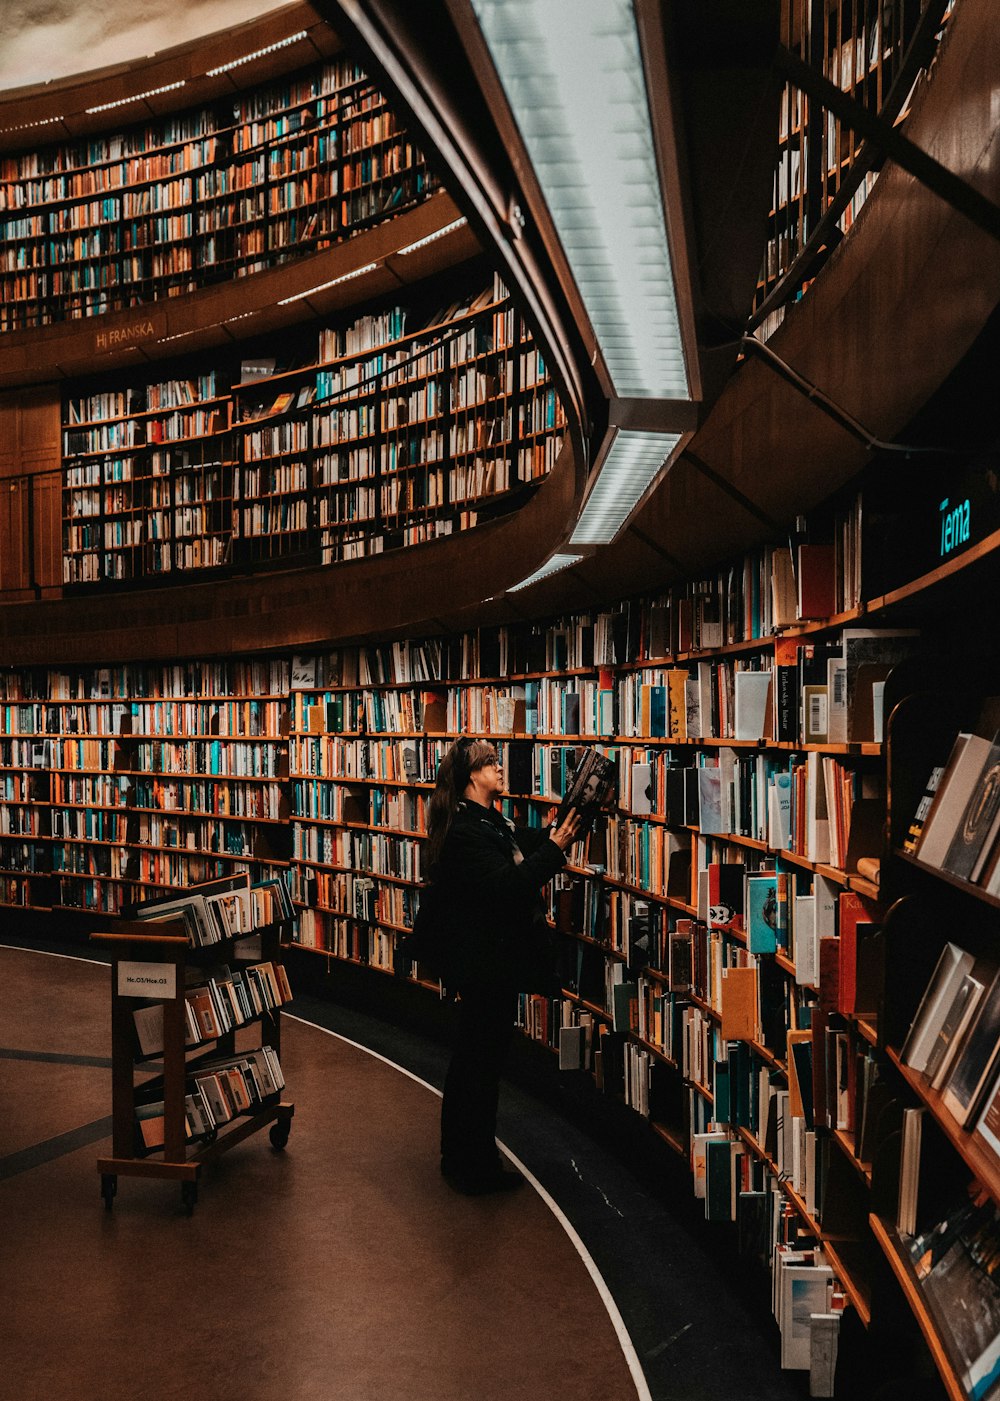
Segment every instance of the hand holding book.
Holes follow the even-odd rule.
[[[550,839],[565,852],[581,833],[581,813],[575,809],[570,809],[550,832]]]
[[[579,823],[575,835],[582,836],[588,832],[596,814],[608,805],[615,794],[617,769],[614,761],[588,747],[579,757],[576,767],[559,809],[557,820],[557,831],[573,811],[579,815]]]

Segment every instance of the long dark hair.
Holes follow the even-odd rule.
[[[434,878],[455,812],[473,773],[496,760],[496,749],[491,742],[464,736],[455,743],[442,759],[438,769],[435,789],[431,797],[428,810],[428,824],[427,865],[429,877]]]

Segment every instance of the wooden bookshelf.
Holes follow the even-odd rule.
[[[211,852],[210,828],[286,832],[290,845],[281,859],[299,915],[293,954],[407,980],[424,994],[432,985],[398,950],[417,906],[427,798],[439,762],[458,733],[491,734],[510,773],[509,813],[540,826],[578,747],[596,742],[619,761],[619,803],[592,844],[576,853],[550,894],[549,920],[574,953],[574,969],[556,998],[521,998],[520,1020],[529,1038],[556,1052],[562,1026],[590,1027],[601,1089],[647,1120],[652,1135],[683,1154],[710,1125],[759,1146],[748,1181],[774,1190],[783,1216],[821,1244],[863,1324],[878,1310],[871,1279],[870,1201],[886,1192],[883,1168],[857,1160],[868,1077],[900,1015],[852,1005],[809,946],[816,899],[831,901],[830,936],[858,897],[875,928],[913,864],[890,860],[910,791],[888,792],[884,745],[874,732],[845,741],[809,742],[801,726],[785,741],[766,723],[758,740],[735,741],[735,714],[723,699],[743,660],[768,673],[775,707],[775,668],[790,646],[804,665],[818,646],[834,655],[859,616],[840,606],[848,584],[842,579],[831,616],[798,628],[768,615],[777,555],[765,548],[692,584],[551,618],[266,657],[115,668],[4,672],[0,780],[8,785],[0,844],[5,895],[20,905],[69,904],[111,914],[149,880],[171,885],[204,861],[245,863],[246,852]],[[772,1098],[789,1095],[789,1032],[816,1018],[823,1002],[829,1019],[822,1050],[831,1079],[858,1077],[814,1131],[833,1198],[811,1202],[790,1148],[762,1150]],[[768,792],[786,774],[796,803],[804,803],[806,765],[852,799],[881,804],[873,840],[885,874],[876,886],[847,865],[848,844],[834,863],[800,813],[778,838]],[[713,912],[712,882],[725,867],[782,878],[787,922],[772,954],[754,950],[759,931]],[[732,969],[765,968],[777,1018],[734,1040],[725,1036],[725,977]],[[698,775],[731,760],[732,783],[746,780],[745,803],[726,800],[722,821],[707,822]],[[671,719],[667,692],[675,670],[688,676],[692,709]],[[335,359],[286,372],[263,396],[311,381]],[[667,734],[647,734],[651,687],[662,689]],[[671,965],[671,936],[689,940],[690,975]],[[614,989],[624,980],[635,1014],[626,1031]],[[954,1151],[976,1174],[986,1170],[955,1130]],[[889,1072],[923,1101],[914,1079],[889,1055]],[[243,406],[260,390],[242,379],[231,390]],[[81,401],[78,430],[105,422]],[[902,743],[893,691],[889,750]],[[715,646],[689,646],[708,619]],[[650,811],[631,810],[647,781]],[[143,415],[176,412],[169,403]],[[639,764],[649,777],[631,782]]]
[[[823,263],[858,218],[875,185],[882,156],[863,137],[794,82],[788,80],[782,92],[767,246],[759,277],[754,319],[765,339],[779,326],[789,305],[808,288]],[[782,41],[791,53],[871,112],[878,112],[888,126],[904,126],[914,82],[930,67],[941,41],[949,7],[943,4],[919,23],[899,0],[875,16],[854,6],[838,8],[836,24],[800,0],[794,0],[784,11]]]
[[[421,318],[403,305],[320,332],[311,344],[292,338],[271,342],[268,355],[226,361],[207,372],[182,364],[176,376],[66,398],[63,414],[63,579],[68,587],[156,582],[177,576],[362,558],[472,528],[481,512],[509,512],[552,470],[566,425],[562,410],[529,334],[499,282],[487,288],[466,280],[466,292],[424,330],[407,330],[407,322]],[[277,366],[304,358],[304,368],[272,373]]]
[[[882,1250],[902,1291],[915,1320],[927,1343],[930,1354],[936,1365],[950,1401],[967,1401],[967,1394],[957,1375],[937,1327],[929,1311],[913,1268],[893,1226],[875,1213],[870,1218],[871,1232]]]
[[[776,606],[775,580],[788,542],[782,535],[718,564],[743,519],[730,507],[723,520],[711,492],[692,486],[696,468],[681,462],[637,529],[607,559],[635,555],[632,578],[642,573],[653,551],[677,551],[649,566],[658,579],[688,574],[669,589],[619,600],[620,587],[585,560],[579,580],[593,582],[590,610],[560,615],[558,599],[575,594],[568,607],[580,610],[578,580],[551,583],[526,601],[523,613],[499,599],[483,604],[478,551],[444,552],[457,596],[439,601],[441,571],[420,551],[445,517],[461,531],[471,498],[503,505],[515,487],[490,484],[469,467],[470,445],[481,431],[512,425],[495,437],[506,467],[524,486],[550,474],[547,454],[557,451],[551,386],[513,311],[497,299],[488,308],[494,343],[487,351],[476,343],[480,327],[469,317],[371,340],[365,351],[317,345],[269,381],[274,397],[262,404],[260,382],[243,378],[242,355],[222,353],[220,326],[246,314],[278,340],[293,334],[292,313],[253,307],[280,286],[282,298],[358,273],[370,261],[379,269],[347,286],[303,299],[339,335],[357,309],[341,299],[383,296],[406,262],[397,252],[410,219],[443,228],[456,211],[434,217],[434,199],[372,227],[370,192],[348,175],[351,217],[360,221],[351,249],[303,249],[294,267],[267,267],[241,301],[218,288],[171,299],[172,321],[161,306],[149,357],[171,360],[154,374],[124,375],[111,360],[106,386],[80,380],[86,357],[79,337],[71,354],[50,356],[75,399],[183,382],[165,342],[192,334],[190,362],[199,375],[217,363],[222,393],[198,391],[204,408],[225,404],[226,425],[208,436],[221,449],[186,463],[190,404],[134,407],[65,424],[65,432],[88,431],[109,420],[138,425],[142,442],[103,444],[73,453],[62,488],[73,585],[149,578],[150,541],[132,538],[161,502],[152,499],[159,476],[170,480],[169,510],[191,510],[188,532],[171,541],[171,571],[184,573],[186,541],[203,541],[213,550],[227,530],[207,527],[210,498],[229,512],[229,534],[249,577],[199,613],[191,596],[163,595],[159,614],[146,596],[134,596],[120,626],[115,605],[93,587],[50,636],[14,628],[11,657],[34,666],[29,695],[17,697],[56,715],[62,658],[280,650],[318,662],[314,682],[301,688],[286,681],[272,690],[285,716],[260,753],[288,750],[288,767],[271,774],[214,772],[198,747],[221,736],[158,736],[146,726],[128,738],[133,755],[114,734],[83,737],[62,724],[51,733],[6,717],[0,734],[0,896],[11,904],[39,910],[69,904],[95,911],[95,918],[121,909],[143,884],[134,863],[116,867],[114,850],[124,844],[131,858],[169,859],[158,875],[191,874],[203,856],[223,866],[243,854],[175,851],[171,843],[133,840],[143,819],[160,814],[177,838],[198,837],[197,823],[221,822],[220,802],[250,804],[253,813],[237,815],[263,834],[277,827],[295,843],[282,863],[301,911],[297,948],[332,971],[347,963],[426,988],[421,972],[400,958],[399,940],[413,918],[422,832],[419,802],[430,789],[437,762],[456,733],[490,733],[506,753],[529,746],[533,759],[593,741],[613,749],[624,769],[647,763],[658,776],[653,812],[632,811],[624,795],[612,823],[611,856],[601,873],[581,857],[567,873],[568,890],[587,888],[586,917],[552,922],[570,939],[581,967],[558,999],[524,1002],[522,1020],[527,1031],[553,1049],[563,1020],[591,1018],[628,1058],[629,1079],[607,1058],[601,1089],[646,1116],[653,1136],[688,1158],[693,1135],[716,1121],[727,1050],[717,974],[765,959],[781,990],[782,1018],[800,1026],[834,993],[819,969],[806,970],[806,911],[793,908],[831,888],[867,900],[873,926],[911,878],[936,879],[891,854],[900,844],[881,833],[866,853],[882,860],[878,883],[860,876],[845,845],[835,862],[806,830],[776,838],[767,815],[768,790],[777,773],[828,775],[851,814],[869,783],[896,834],[909,800],[906,778],[893,772],[885,785],[885,745],[866,736],[818,742],[802,731],[737,740],[728,694],[743,670],[772,672],[781,648],[821,648],[855,626],[909,623],[922,604],[945,585],[965,604],[996,559],[996,532],[967,554],[914,580],[865,592],[860,543],[865,494],[854,491],[810,518],[834,542],[835,592],[819,618],[800,618]],[[827,1251],[861,1319],[878,1311],[865,1246],[880,1235],[866,1200],[883,1192],[884,1169],[857,1159],[860,1097],[823,1128],[838,1171],[852,1177],[849,1229],[775,1178],[792,1170],[761,1151],[755,1165],[786,1202],[794,1227],[815,1236]],[[712,925],[699,877],[710,868],[743,865],[749,874],[774,868],[785,878],[791,916],[786,943],[771,954],[751,952],[745,931]],[[898,1062],[884,1067],[884,1040],[891,1039],[907,1008],[901,980],[886,988],[879,1014],[837,1009],[829,1047],[863,1075],[878,1061],[898,1092],[926,1103],[936,1121],[942,1117]],[[669,771],[731,764],[754,798],[750,818],[730,808],[731,822],[712,832],[701,814],[681,822],[665,799]],[[246,98],[243,126],[265,127],[239,155],[267,150],[297,198],[303,192],[308,143],[321,136],[277,129],[282,117],[314,100]],[[670,669],[705,682],[712,722],[697,732],[644,733],[640,688],[663,685]],[[776,471],[761,474],[759,513],[775,519],[850,473],[852,460],[831,468],[826,444],[816,452],[815,480],[799,481],[809,420]],[[362,729],[328,722],[326,708],[360,694],[378,699],[387,713],[410,696],[443,692],[452,714],[443,726],[367,724]],[[555,717],[539,728],[501,726],[497,706],[529,688],[554,708],[568,690],[582,698],[611,692],[612,724],[588,711],[582,724]],[[746,1083],[767,1076],[780,1094],[789,1076],[789,1057],[756,1035],[740,1037]],[[412,430],[431,445],[436,434],[449,443],[450,465],[438,475],[398,461],[399,446]],[[697,977],[686,985],[671,974],[668,937],[686,920],[699,927]],[[391,483],[341,477],[341,458],[365,448],[397,452]],[[635,975],[643,1031],[614,1030],[612,969]],[[314,549],[317,559],[347,567],[311,581],[275,578],[272,590],[248,573],[298,560]],[[546,542],[555,543],[578,493],[583,457],[554,481]],[[516,786],[509,808],[535,825],[551,800],[543,775]],[[345,516],[416,546],[406,562],[378,559],[372,530],[363,543],[346,528]],[[805,225],[797,224],[807,192],[790,185],[784,207],[774,206],[773,239],[791,241]],[[691,867],[679,894],[659,866],[667,833],[691,850]],[[380,377],[379,415],[333,442],[320,441],[337,412],[362,414]],[[143,786],[164,777],[192,808],[163,807],[147,799]],[[21,360],[57,341],[55,325],[30,338],[11,336]],[[345,637],[345,652],[357,661],[352,681],[318,649]],[[851,152],[840,149],[825,169],[828,191],[836,196]],[[369,362],[394,353],[410,361],[403,384]],[[653,957],[662,966],[632,964],[636,936],[658,942]],[[110,826],[91,836],[70,829],[87,809]],[[381,613],[365,603],[360,570],[389,601]],[[369,817],[348,815],[344,793],[363,788]],[[289,233],[294,212],[278,199],[268,224]],[[156,275],[177,291],[189,274],[182,261]],[[318,395],[302,405],[275,407],[278,396],[308,388]],[[500,577],[498,553],[509,552],[516,532],[507,532],[482,577]],[[644,1106],[636,1087],[648,1071],[654,1088],[670,1089]],[[146,439],[155,424],[176,422],[178,431],[155,447]],[[790,115],[781,158],[809,126]],[[53,741],[60,763],[34,763],[34,745]],[[191,678],[170,682],[176,697],[202,702]],[[727,453],[748,481],[758,463],[751,454]],[[91,578],[84,560],[101,552],[116,562]],[[848,87],[867,101],[871,73],[857,71]],[[224,209],[227,195],[207,187],[201,193],[207,209]],[[233,680],[212,689],[222,703],[247,689]],[[961,1135],[949,1138],[958,1162],[975,1170]],[[753,398],[761,386],[750,370],[734,392]],[[875,55],[880,83],[900,56]],[[732,1126],[758,1144],[764,1124]],[[137,466],[162,452],[168,471]],[[336,376],[355,372],[364,383],[334,386]],[[214,319],[196,308],[201,298],[222,310]],[[354,111],[359,123],[380,120],[379,110]],[[796,250],[778,248],[781,277]],[[377,163],[382,136],[364,136]],[[939,880],[949,900],[969,892]],[[309,205],[332,207],[328,188]],[[315,406],[321,388],[329,392],[326,411]],[[109,249],[90,256],[93,263],[118,255]],[[426,601],[428,578],[434,578],[434,607]],[[226,568],[210,557],[196,568]]]
[[[148,304],[247,276],[329,247],[428,198],[438,186],[380,92],[348,58],[337,57],[257,87],[228,106],[220,101],[104,136],[5,157],[0,174],[0,291],[3,303],[0,331],[23,330]]]

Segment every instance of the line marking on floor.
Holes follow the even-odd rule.
[[[634,1384],[639,1401],[653,1401],[635,1348],[614,1298],[596,1263],[569,1219],[545,1188],[523,1163],[502,1141],[498,1140],[498,1145],[503,1153],[532,1186],[561,1226],[578,1254],[592,1280],[610,1319]],[[321,1032],[357,1049],[404,1075],[439,1098],[443,1093],[421,1077],[382,1054],[346,1036],[305,1018],[283,1011],[283,1017]]]
[[[587,1270],[609,1316],[635,1387],[638,1401],[653,1401],[635,1348],[618,1307],[602,1274],[575,1228],[550,1194],[517,1156],[498,1139],[499,1148],[531,1185],[563,1229]],[[282,1017],[330,1036],[383,1063],[441,1099],[441,1091],[405,1067],[365,1045],[306,1018],[283,1011]],[[93,1131],[92,1136],[81,1140],[76,1146],[83,1146],[111,1132],[112,1118],[107,1118],[47,1141],[48,1145],[56,1145],[67,1139]],[[43,1144],[0,1160],[0,1179],[72,1150],[61,1148],[35,1163],[27,1163],[10,1171],[5,1171],[6,1165],[48,1146]],[[104,966],[99,959],[60,954],[36,948],[0,944],[0,948],[16,948],[22,951]]]

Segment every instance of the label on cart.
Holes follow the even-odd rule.
[[[141,997],[167,1000],[176,997],[176,969],[175,965],[152,962],[123,962],[118,963],[118,995],[126,997]]]

